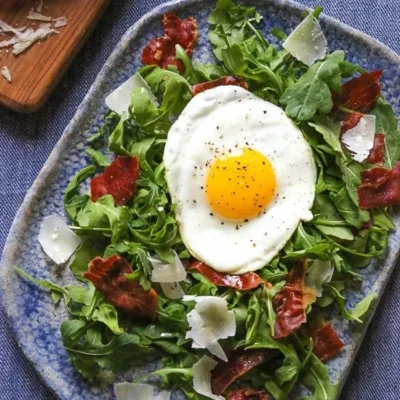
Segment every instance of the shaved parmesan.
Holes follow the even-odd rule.
[[[314,288],[316,292],[317,297],[322,297],[323,284],[330,282],[332,278],[334,272],[334,268],[329,261],[318,260],[314,260],[310,268],[307,270],[305,278],[305,285],[308,287]]]
[[[375,135],[376,117],[373,115],[364,115],[360,120],[358,124],[353,128],[346,131],[342,136],[342,142],[352,154],[352,158],[358,162],[362,162],[368,157],[371,150],[373,148]]]
[[[15,36],[14,38],[13,38],[6,40],[0,42],[0,48],[4,48],[12,46],[19,41],[18,40]]]
[[[311,14],[309,14],[288,37],[283,43],[283,47],[293,56],[298,60],[309,66],[313,64],[316,61],[325,57],[327,50],[327,42],[320,25],[317,19]]]
[[[196,392],[211,399],[216,400],[224,400],[224,397],[213,394],[211,386],[211,372],[215,367],[218,363],[216,361],[207,356],[203,356],[198,362],[193,365],[193,387]]]
[[[235,335],[236,331],[236,321],[234,312],[228,309],[226,300],[219,297],[207,296],[184,296],[182,301],[194,301],[197,303],[195,307],[187,316],[188,323],[191,329],[186,333],[186,338],[193,339],[192,348],[207,348],[213,354],[223,360],[227,361],[226,355],[218,342],[219,339],[224,339]]]
[[[51,17],[43,15],[40,13],[32,9],[26,18],[30,20],[48,22],[49,22],[53,19]]]
[[[116,400],[170,400],[170,392],[166,391],[160,391],[156,394],[157,389],[153,386],[148,384],[137,384],[125,382],[114,384],[114,393],[116,397]]]
[[[13,33],[18,36],[21,32],[20,29],[18,29],[14,28],[5,22],[1,20],[0,21],[0,28],[2,32],[9,32]]]
[[[192,344],[192,348],[204,348],[208,349],[210,353],[223,360],[224,361],[229,361],[222,347],[218,342],[218,340],[210,328],[206,326],[205,322],[201,316],[196,310],[192,310],[187,316],[187,320],[191,330],[187,332],[185,338],[193,340]]]
[[[131,104],[131,99],[132,93],[134,89],[141,88],[149,93],[150,97],[154,104],[158,104],[156,99],[146,81],[142,77],[138,72],[129,79],[121,85],[106,97],[105,102],[108,108],[120,115],[124,112],[128,112]]]
[[[55,21],[55,28],[63,27],[63,26],[67,25],[67,21],[66,17],[59,17],[61,18],[56,18],[51,20]]]
[[[160,282],[161,290],[162,288],[163,292],[167,298],[172,299],[181,299],[185,294],[181,286],[178,282]]]
[[[179,299],[183,297],[185,293],[182,288],[178,283],[186,279],[187,273],[179,257],[175,251],[174,256],[174,262],[170,263],[166,263],[155,257],[151,258],[149,257],[148,259],[151,263],[153,268],[152,272],[151,281],[159,283],[166,297],[173,299]]]
[[[36,42],[48,38],[51,34],[60,33],[51,28],[51,24],[41,24],[37,30],[29,29],[24,32],[19,34],[18,41],[13,48],[13,55],[17,55],[23,52]]]
[[[153,268],[151,279],[154,282],[178,282],[182,281],[186,279],[187,273],[179,257],[175,251],[174,258],[174,263],[163,263],[160,259],[156,258],[149,258]]]
[[[12,79],[11,74],[7,66],[3,66],[2,70],[1,71],[2,74],[5,79],[10,83],[12,82]]]
[[[40,13],[42,12],[43,4],[43,0],[39,0],[39,3],[36,9],[36,11]]]
[[[45,253],[57,264],[63,264],[70,258],[82,241],[66,224],[59,216],[53,214],[51,216],[44,218],[40,228],[39,237],[39,241]]]

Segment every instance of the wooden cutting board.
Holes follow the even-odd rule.
[[[53,88],[59,81],[78,51],[81,47],[105,9],[110,0],[43,0],[42,14],[53,18],[66,17],[68,21],[65,27],[56,28],[60,33],[51,36],[45,40],[36,43],[23,53],[17,56],[12,55],[12,47],[7,50],[0,48],[0,71],[5,65],[9,70],[12,77],[12,83],[8,83],[0,73],[0,104],[19,112],[28,113],[34,112],[45,103]],[[14,27],[30,27],[36,29],[44,22],[30,21],[26,18],[32,8],[36,9],[40,0],[0,0],[0,19]],[[0,34],[0,41],[7,39],[6,35]]]

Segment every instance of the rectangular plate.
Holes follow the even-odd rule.
[[[68,269],[55,267],[43,253],[38,242],[39,225],[44,217],[53,213],[63,214],[63,193],[71,177],[87,164],[86,149],[86,139],[100,128],[107,110],[104,101],[107,94],[135,73],[141,65],[141,50],[149,39],[162,34],[161,18],[165,12],[174,11],[183,16],[192,15],[197,18],[199,29],[199,42],[194,52],[194,58],[209,63],[212,57],[207,37],[208,29],[207,18],[216,3],[210,0],[178,0],[161,6],[145,16],[126,33],[105,65],[91,89],[34,183],[17,215],[6,243],[0,266],[0,295],[13,330],[21,348],[49,386],[64,400],[74,400],[79,398],[100,400],[113,399],[112,388],[101,389],[82,379],[74,370],[62,345],[59,329],[62,321],[68,316],[64,308],[59,308],[55,311],[50,299],[46,292],[18,278],[12,269],[12,265],[18,265],[34,276],[43,279],[50,279],[56,283],[66,285],[74,282]],[[348,59],[369,70],[384,69],[383,90],[386,99],[394,106],[396,113],[400,115],[400,58],[392,51],[372,38],[326,16],[321,16],[321,22],[331,50],[340,49],[347,51]],[[395,265],[400,246],[400,229],[390,235],[390,246],[385,258],[373,261],[369,267],[360,270],[364,280],[361,290],[349,293],[347,307],[352,308],[363,297],[374,292],[380,297]],[[343,384],[363,338],[367,325],[354,324],[344,320],[335,311],[328,316],[346,345],[341,355],[328,363],[332,382]],[[263,30],[270,40],[275,41],[268,33],[271,27],[278,26],[288,32],[302,20],[303,7],[290,1],[276,3],[271,0],[246,0],[247,4],[255,5],[264,18]],[[156,367],[156,363],[147,362],[134,367],[122,377],[128,379],[139,376]],[[296,388],[291,399],[300,399],[306,392],[300,388]],[[395,216],[397,227],[400,227],[400,215]],[[173,399],[183,398],[178,394],[174,394]]]
[[[78,0],[58,1],[44,0],[44,6],[41,14],[55,18],[64,16],[69,21],[65,27],[56,28],[61,34],[54,34],[44,41],[33,44],[29,49],[17,56],[12,55],[12,48],[2,49],[0,55],[0,68],[7,66],[12,76],[12,83],[9,83],[0,75],[0,103],[16,111],[27,113],[35,111],[44,104],[55,85],[57,84],[99,19],[110,0]],[[37,7],[38,1],[32,0],[0,0],[0,19],[15,27],[29,27],[36,28],[44,22],[26,20],[26,18],[32,8]],[[1,36],[0,41],[5,40],[6,36]]]

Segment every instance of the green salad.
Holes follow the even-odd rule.
[[[304,20],[289,36],[279,28],[271,29],[274,45],[261,34],[262,17],[254,7],[233,4],[230,0],[220,0],[209,18],[209,38],[215,58],[211,65],[191,60],[196,55],[197,25],[193,18],[182,19],[170,12],[163,17],[164,37],[151,39],[141,56],[144,64],[131,79],[106,99],[110,110],[101,129],[89,139],[87,153],[91,162],[72,178],[65,192],[64,203],[69,227],[62,228],[74,244],[68,268],[77,280],[76,285],[63,287],[31,277],[18,267],[15,272],[49,290],[54,303],[65,302],[70,318],[61,324],[62,341],[71,362],[82,377],[97,383],[146,359],[161,359],[162,368],[132,381],[114,385],[117,399],[168,399],[170,390],[182,391],[187,399],[285,400],[298,384],[310,390],[309,399],[321,400],[336,399],[341,386],[330,381],[327,361],[337,356],[348,343],[335,328],[340,318],[361,325],[377,295],[371,293],[350,309],[346,304],[347,294],[362,289],[363,270],[373,258],[386,255],[389,232],[395,227],[388,208],[400,203],[400,133],[393,109],[382,97],[380,83],[381,71],[368,71],[347,61],[342,48],[328,53],[326,40],[318,22],[320,8],[304,16]],[[63,240],[60,227],[60,237],[40,241],[45,250],[53,240]],[[204,153],[213,153],[213,160],[200,165]],[[212,129],[221,148],[209,141]],[[238,176],[229,173],[238,166]],[[159,393],[153,392],[156,386],[164,389]],[[272,218],[282,218],[274,225]]]

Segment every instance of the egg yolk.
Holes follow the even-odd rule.
[[[226,155],[218,159],[212,164],[207,177],[206,186],[206,192],[210,206],[216,213],[228,219],[241,220],[252,218],[263,212],[273,198],[276,187],[276,182],[273,168],[268,158],[256,150],[245,148],[240,155]]]

